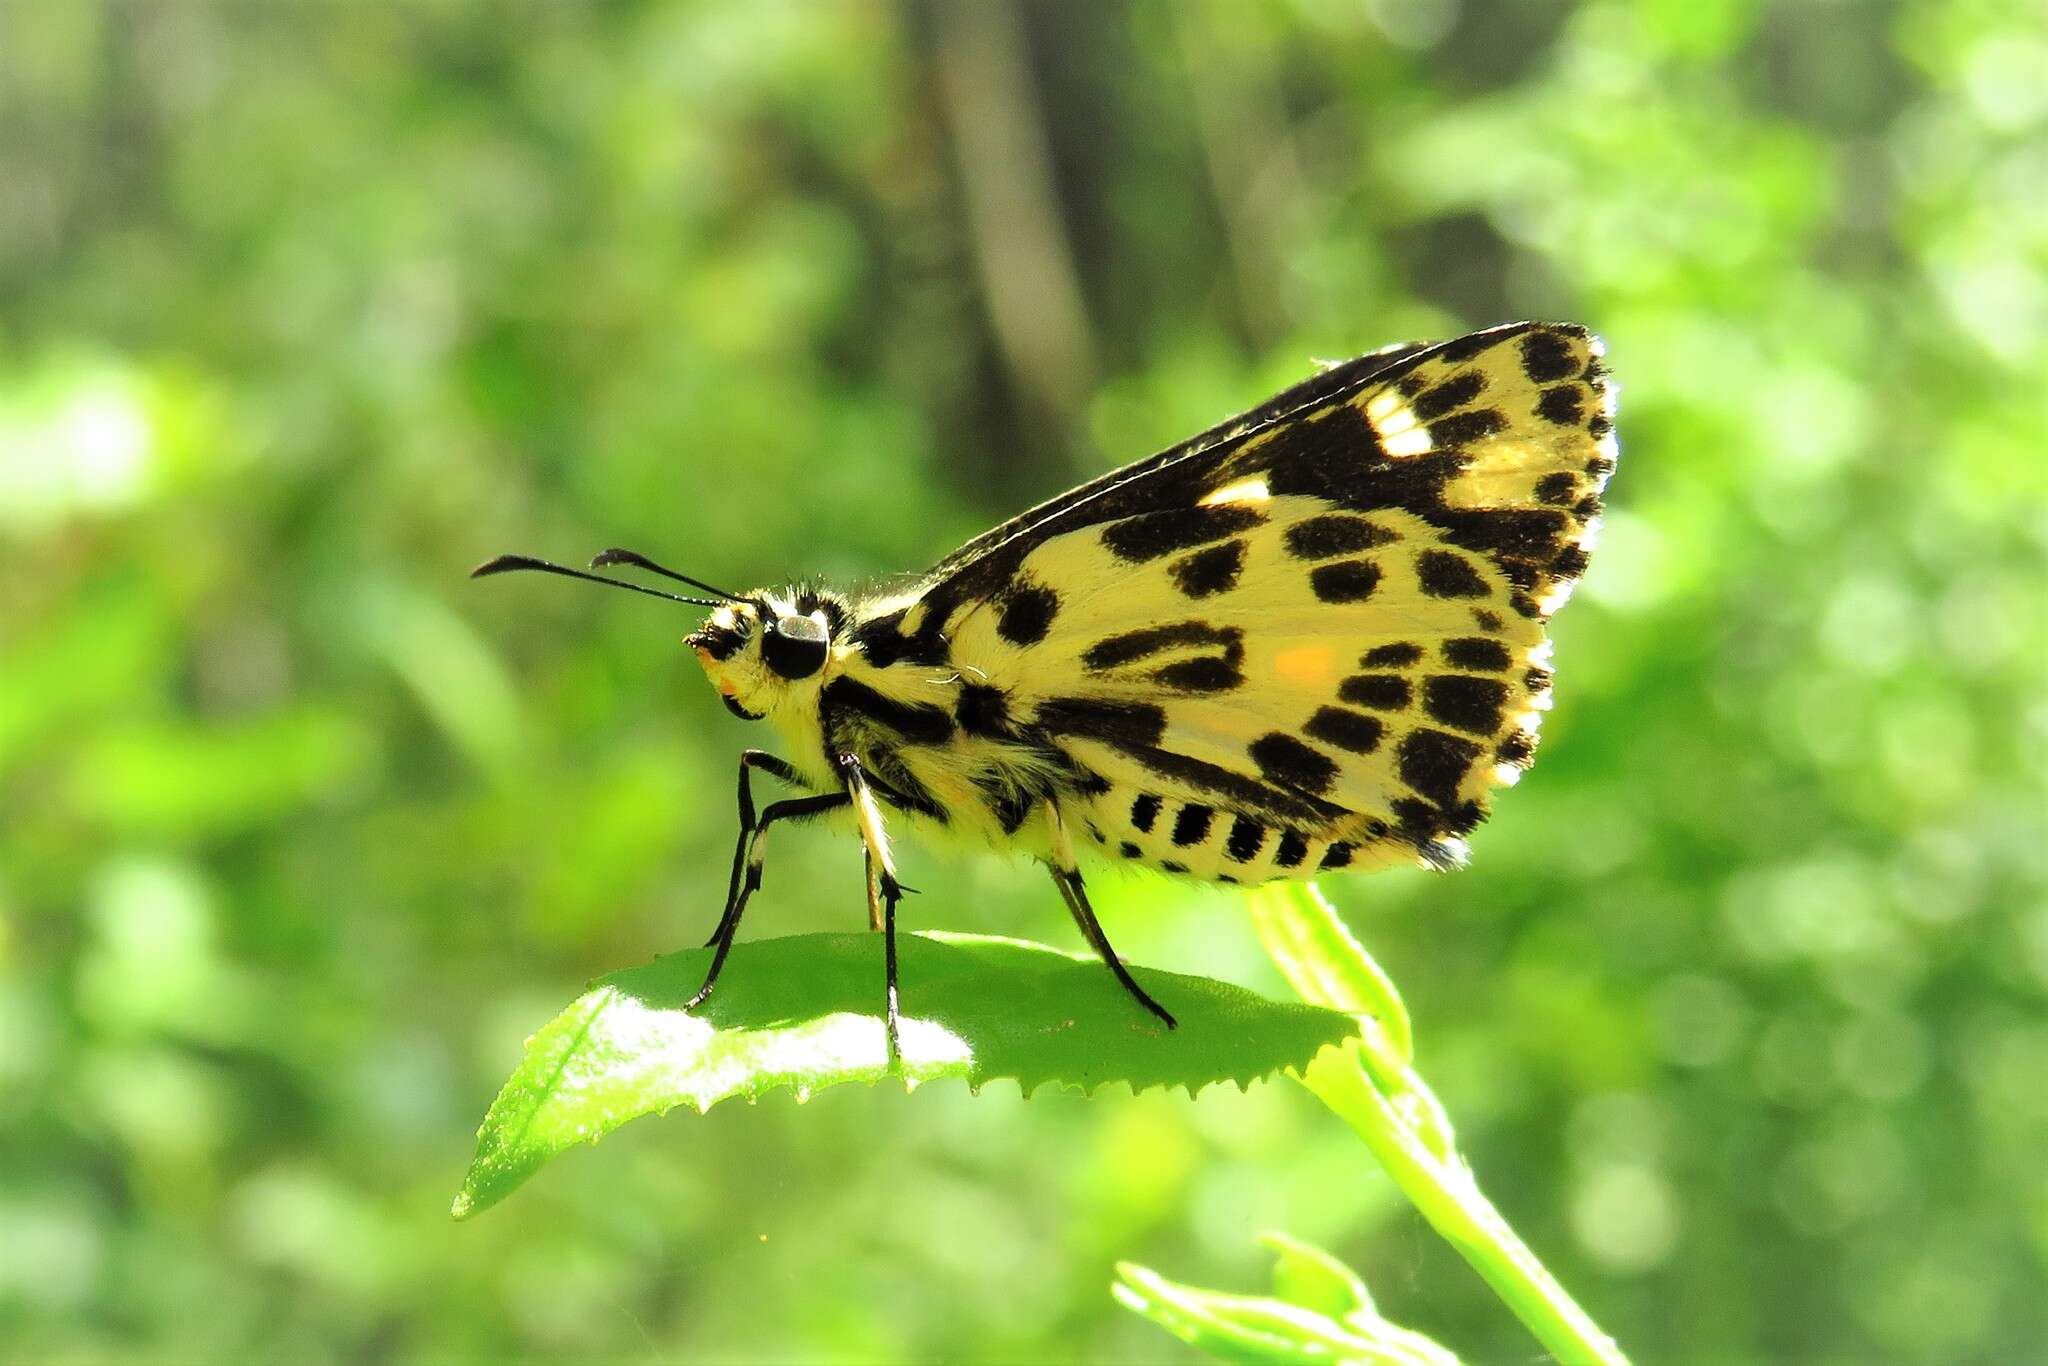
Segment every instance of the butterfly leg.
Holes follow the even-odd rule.
[[[899,981],[895,931],[895,910],[905,890],[897,880],[881,812],[860,760],[852,753],[840,753],[835,760],[857,820],[866,853],[868,903],[871,926],[882,929],[885,945],[886,1039],[890,1061],[900,1061]]]
[[[1138,1002],[1170,1028],[1178,1027],[1176,1019],[1134,980],[1107,939],[1088,901],[1079,871],[1048,865],[1075,921],[1089,943],[1109,967],[1118,981]]]
[[[730,919],[737,914],[736,908],[740,901],[739,890],[751,838],[758,824],[750,786],[751,770],[757,768],[792,786],[807,786],[792,765],[767,751],[749,749],[740,756],[738,785],[739,829],[724,911],[719,923],[705,943],[708,948],[727,936]]]
[[[730,950],[747,900],[760,887],[765,850],[765,836],[772,825],[779,820],[802,819],[847,805],[850,799],[846,793],[830,794],[785,800],[769,805],[762,813],[744,840],[744,857],[736,867],[735,884],[720,922],[719,932],[714,938],[715,953],[704,983],[683,1009],[693,1009],[708,998]]]
[[[1089,903],[1075,857],[1069,832],[1056,804],[1048,803],[1044,809],[1049,824],[1050,852],[1047,865],[1077,925],[1090,945],[1109,967],[1121,985],[1142,1005],[1170,1028],[1178,1027],[1176,1018],[1135,982],[1110,944]]]
[[[895,910],[904,889],[898,883],[885,882],[872,851],[866,854],[869,916],[872,928],[883,933],[885,954],[885,1033],[889,1058],[900,1061],[900,1029],[899,991],[895,931]]]

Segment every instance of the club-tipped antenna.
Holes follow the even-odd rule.
[[[695,578],[680,573],[655,562],[641,553],[626,549],[614,547],[601,552],[590,562],[593,569],[615,564],[626,564],[641,568],[706,591],[728,601],[742,602],[747,600]]]
[[[511,571],[526,570],[542,571],[630,590],[676,602],[703,607],[720,607],[720,602],[674,594],[626,581],[589,573],[536,558],[522,555],[502,555],[480,565],[470,573],[473,579]]]

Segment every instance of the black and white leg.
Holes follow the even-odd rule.
[[[846,798],[851,802],[865,848],[867,863],[867,886],[870,921],[882,929],[885,941],[886,1042],[891,1060],[900,1058],[899,1021],[899,991],[894,912],[905,890],[897,879],[879,804],[859,758],[849,752],[835,755],[835,764],[846,787]]]
[[[1123,988],[1149,1011],[1171,1028],[1177,1027],[1176,1019],[1134,980],[1107,939],[1090,905],[1064,825],[1054,807],[1048,803],[1047,810],[1052,826],[1052,858],[1047,865],[1077,925],[1090,945],[1107,965]]]
[[[703,985],[683,1008],[694,1009],[709,997],[736,935],[745,904],[761,883],[766,834],[777,821],[806,818],[848,805],[848,794],[841,792],[779,801],[767,807],[742,835],[741,847],[736,856],[733,879],[726,907],[713,938],[714,956]],[[751,803],[746,794],[743,766],[742,791],[742,820],[751,817]]]
[[[740,756],[737,788],[739,827],[726,900],[720,921],[704,945],[710,947],[726,937],[729,919],[733,916],[751,837],[758,824],[751,788],[751,771],[757,768],[783,782],[800,788],[808,786],[791,764],[763,750],[747,750]]]

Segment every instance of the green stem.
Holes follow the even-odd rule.
[[[1320,1054],[1298,1079],[1351,1126],[1417,1209],[1464,1256],[1559,1362],[1627,1366],[1620,1349],[1575,1302],[1481,1192],[1468,1165],[1457,1151],[1449,1120],[1436,1098],[1409,1063],[1407,1015],[1393,986],[1311,885],[1263,889],[1252,897],[1254,922],[1268,951],[1304,999],[1364,1016],[1364,1036]]]

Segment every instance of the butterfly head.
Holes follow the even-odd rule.
[[[729,711],[744,719],[755,720],[793,702],[809,703],[824,679],[833,646],[833,628],[840,615],[830,609],[835,605],[811,593],[793,595],[765,592],[720,605],[700,629],[685,638]]]
[[[743,719],[758,720],[794,702],[811,703],[825,676],[835,630],[846,614],[843,603],[810,589],[735,595],[662,566],[635,552],[610,548],[591,560],[591,569],[626,563],[716,594],[716,600],[684,596],[520,555],[499,556],[475,569],[472,578],[516,570],[537,570],[627,589],[681,603],[715,609],[705,624],[686,638],[728,709]]]

